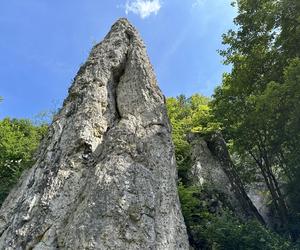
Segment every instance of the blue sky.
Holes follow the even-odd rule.
[[[201,93],[208,96],[212,94],[214,89],[221,81],[222,73],[230,69],[222,65],[222,59],[215,50],[221,48],[221,34],[233,27],[232,21],[237,11],[230,5],[231,0],[0,0],[0,95],[5,99],[0,105],[0,117],[32,118],[38,113],[56,108],[67,95],[67,90],[80,66],[86,59],[93,44],[102,40],[114,22],[121,17],[127,17],[139,31],[146,45],[150,59],[155,69],[160,88],[166,96],[176,96],[182,93],[188,96],[194,93]]]

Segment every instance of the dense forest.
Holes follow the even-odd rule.
[[[178,183],[181,205],[188,231],[190,243],[196,249],[300,249],[300,96],[300,0],[237,0],[233,4],[239,12],[234,20],[235,28],[222,36],[225,49],[218,51],[224,60],[224,64],[233,66],[230,73],[224,73],[222,82],[210,98],[197,94],[188,97],[182,96],[167,98],[168,113],[173,128],[172,133],[177,162],[179,179]],[[272,223],[265,223],[255,218],[241,218],[225,201],[218,205],[216,209],[211,209],[212,202],[221,200],[220,195],[214,188],[208,185],[195,185],[190,179],[188,174],[192,164],[191,157],[191,145],[189,141],[190,134],[195,134],[203,138],[209,138],[217,133],[221,134],[225,141],[234,167],[241,184],[246,187],[262,182],[266,188],[263,194],[267,202],[268,208],[272,213]],[[32,166],[39,143],[47,132],[47,123],[37,124],[29,120],[23,119],[4,118],[0,123],[0,205],[19,178],[23,171]]]

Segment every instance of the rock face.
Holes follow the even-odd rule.
[[[227,148],[226,143],[221,134],[217,132],[218,133],[213,134],[205,139],[195,134],[191,134],[189,139],[191,146],[191,159],[193,163],[190,173],[190,178],[194,184],[202,185],[205,183],[213,187],[214,189],[228,197],[228,200],[235,212],[242,217],[247,218],[255,218],[263,224],[265,224],[264,219],[249,197],[232,161]]]
[[[230,207],[237,210],[236,212],[240,214],[239,203],[234,192],[233,192],[231,183],[218,160],[212,153],[208,147],[206,140],[202,137],[196,134],[189,134],[189,141],[191,148],[191,160],[192,164],[188,174],[189,174],[189,180],[195,185],[199,186],[208,185],[211,189],[215,190],[219,193],[224,195],[224,199],[228,200]]]
[[[207,145],[207,142],[200,136],[195,135],[190,135],[191,155],[192,164],[191,168],[189,172],[189,178],[193,184],[198,185],[203,185],[207,183],[213,186],[217,190],[222,192],[231,197],[235,196],[234,195],[231,189],[230,181],[224,172],[219,162],[212,154]]]
[[[103,41],[94,47],[87,61],[80,69],[69,91],[69,95],[59,113],[55,118],[40,148],[36,163],[23,177],[4,203],[0,212],[0,249],[184,249],[188,249],[188,242],[184,222],[181,213],[176,184],[177,172],[164,98],[159,89],[144,46],[137,32],[126,19],[119,19]]]

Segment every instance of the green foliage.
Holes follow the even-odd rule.
[[[227,141],[231,141],[231,153],[235,155],[240,163],[239,170],[245,177],[250,172],[261,174],[269,189],[275,209],[285,231],[289,230],[288,222],[294,209],[286,205],[289,194],[285,194],[279,183],[284,183],[292,187],[296,182],[300,158],[299,150],[300,146],[300,140],[299,86],[300,82],[299,78],[300,70],[299,66],[300,40],[300,2],[296,0],[235,0],[238,10],[238,14],[234,21],[238,30],[231,30],[223,36],[223,44],[227,45],[227,49],[220,51],[221,55],[225,58],[225,64],[232,64],[232,72],[224,74],[222,85],[216,89],[211,105],[214,118],[220,123]]]
[[[230,208],[227,197],[219,193],[211,187],[207,186],[198,187],[196,186],[190,186],[186,187],[180,183],[179,186],[179,194],[182,207],[182,211],[188,230],[190,242],[195,249],[206,249],[243,250],[255,250],[259,249],[280,250],[292,249],[291,243],[285,239],[267,229],[258,222],[250,220],[248,221],[242,221],[235,216]]]
[[[211,220],[207,225],[203,233],[204,237],[208,240],[212,249],[221,250],[221,249],[228,250],[256,250],[260,249],[267,250],[283,250],[292,249],[292,245],[288,241],[276,234],[267,229],[256,221],[252,221],[242,222],[235,217],[229,213],[224,213],[220,216],[214,216]]]
[[[167,101],[168,114],[170,118],[173,128],[175,137],[174,139],[180,138],[180,140],[185,140],[186,135],[191,131],[195,132],[204,133],[212,131],[219,129],[219,124],[213,122],[209,104],[210,99],[199,94],[195,94],[188,98],[182,95],[176,98],[168,98]]]
[[[0,121],[0,177],[1,181],[0,186],[0,206],[3,201],[19,178],[24,169],[28,168],[34,163],[33,155],[42,137],[47,131],[47,126],[41,126],[37,127],[33,125],[29,120],[21,119],[19,120],[6,118]]]
[[[219,128],[217,123],[212,122],[212,118],[209,106],[209,98],[203,96],[198,94],[194,94],[189,99],[182,95],[176,98],[167,98],[167,104],[168,114],[171,122],[172,128],[172,135],[173,141],[175,145],[175,151],[178,168],[179,177],[184,183],[188,183],[187,173],[189,168],[190,162],[190,146],[187,140],[187,137],[190,132],[196,132],[205,134],[218,129]]]
[[[196,249],[209,249],[210,245],[209,239],[205,236],[206,225],[210,223],[215,216],[220,215],[223,211],[227,204],[226,197],[219,193],[215,190],[210,187],[206,186],[185,186],[180,182],[178,188],[182,211],[185,221],[188,230],[189,240],[192,246]]]

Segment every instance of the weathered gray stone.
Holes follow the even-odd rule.
[[[241,217],[248,218],[255,218],[263,224],[265,224],[264,219],[249,197],[246,191],[245,186],[242,182],[238,174],[229,154],[226,143],[221,133],[218,132],[204,138],[196,134],[190,134],[189,140],[191,144],[191,158],[193,163],[190,172],[190,178],[194,184],[202,185],[205,183],[209,185],[219,192],[227,196],[232,209]]]
[[[0,211],[0,249],[168,249],[188,249],[188,240],[177,193],[176,182],[177,174],[173,147],[170,134],[170,128],[163,96],[157,85],[154,73],[147,56],[145,48],[136,30],[124,19],[120,19],[113,27],[103,41],[94,47],[87,61],[80,69],[69,91],[69,95],[59,113],[55,118],[40,148],[36,164],[22,177],[20,182],[7,198]]]
[[[221,193],[224,193],[229,200],[233,207],[238,207],[238,201],[235,197],[230,181],[223,169],[220,163],[214,156],[208,147],[207,143],[204,138],[200,135],[194,134],[189,134],[189,140],[191,147],[191,160],[192,164],[188,174],[189,180],[195,185],[207,185]]]

